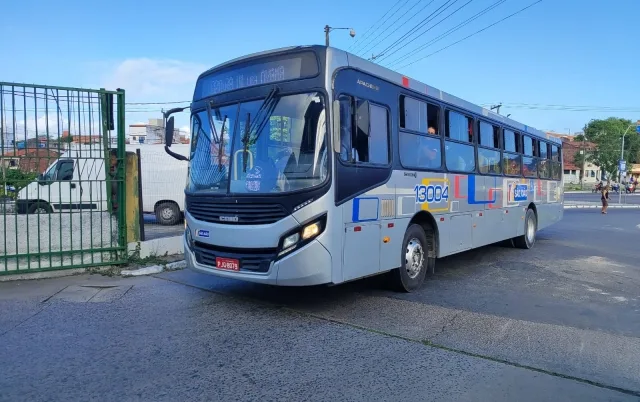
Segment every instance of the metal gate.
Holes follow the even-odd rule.
[[[0,275],[105,265],[124,262],[126,255],[125,185],[124,90],[113,91],[45,86],[0,82],[0,231]]]

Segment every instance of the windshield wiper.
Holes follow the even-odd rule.
[[[218,138],[217,131],[215,128],[214,122],[213,121],[213,117],[211,111],[211,102],[207,102],[207,113],[210,126],[214,143],[218,143]]]
[[[223,151],[224,131],[225,128],[227,117],[225,114],[223,121],[221,129],[219,145],[218,154],[218,163],[219,171],[222,171],[222,155]]]
[[[245,132],[242,140],[243,144],[243,172],[246,172],[247,160],[247,155],[250,141],[249,137],[251,132],[255,130],[256,136],[251,140],[251,144],[257,141],[264,126],[278,103],[279,99],[276,95],[279,91],[279,89],[276,85],[269,93],[256,113],[256,117],[251,126],[250,125],[250,113],[247,113],[247,119],[245,123]]]

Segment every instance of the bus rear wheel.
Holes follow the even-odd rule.
[[[535,212],[531,209],[527,209],[525,216],[525,223],[524,234],[513,239],[513,243],[515,247],[523,249],[529,249],[533,247],[535,243],[536,239],[537,225],[537,220]]]
[[[429,246],[426,235],[423,228],[417,224],[411,224],[406,231],[403,241],[403,246],[401,250],[401,263],[400,267],[390,272],[394,290],[402,292],[411,292],[419,288],[423,284],[428,269],[433,263],[432,259],[429,255]]]

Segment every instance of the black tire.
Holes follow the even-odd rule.
[[[400,258],[400,267],[395,269],[390,272],[393,289],[400,292],[411,292],[417,290],[424,282],[427,271],[432,271],[435,263],[435,258],[429,258],[428,253],[429,248],[426,235],[422,227],[416,224],[411,224],[406,231],[403,241]],[[420,261],[412,261],[408,259],[411,255]]]
[[[49,214],[53,212],[52,208],[48,203],[44,202],[36,202],[31,204],[30,203],[27,213],[31,215],[34,214],[45,213]]]
[[[164,202],[157,205],[155,210],[156,220],[162,225],[174,225],[179,222],[181,217],[181,213],[178,205],[172,202]]]
[[[515,247],[523,249],[529,249],[533,247],[536,241],[537,223],[537,219],[535,213],[532,209],[527,209],[525,216],[525,220],[524,234],[513,239]]]

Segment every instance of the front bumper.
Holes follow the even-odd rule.
[[[183,237],[186,264],[189,269],[199,272],[223,277],[258,283],[283,286],[310,286],[330,283],[332,265],[331,256],[327,249],[316,239],[303,247],[276,261],[271,261],[265,272],[230,271],[219,269],[212,265],[199,263],[193,250],[189,248],[185,237]]]

